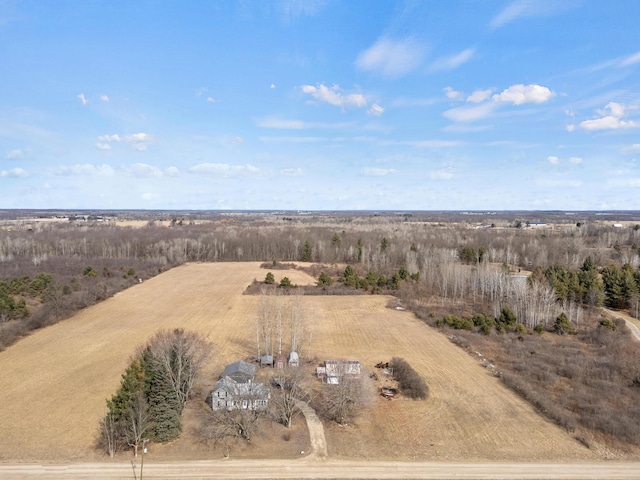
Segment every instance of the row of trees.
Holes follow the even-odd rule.
[[[159,331],[145,347],[138,352],[122,376],[120,388],[107,403],[107,413],[101,423],[101,443],[112,458],[117,450],[125,446],[132,447],[136,456],[140,445],[147,439],[162,442],[173,440],[179,435],[182,427],[181,417],[183,409],[192,392],[195,380],[211,350],[212,345],[198,334],[180,329]]]

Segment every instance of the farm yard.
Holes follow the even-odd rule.
[[[187,406],[182,437],[170,445],[154,446],[150,454],[156,460],[220,458],[220,451],[209,448],[193,436],[196,419],[206,396],[225,364],[256,354],[252,340],[260,297],[242,294],[254,279],[263,279],[266,271],[257,262],[245,263],[194,263],[180,266],[133,287],[58,324],[39,330],[0,353],[0,461],[34,462],[97,461],[107,457],[94,448],[100,419],[105,414],[105,400],[115,392],[131,355],[160,329],[180,327],[206,335],[214,344],[213,353],[196,388],[197,395]],[[388,308],[389,296],[309,296],[302,299],[313,333],[313,343],[301,349],[302,361],[318,362],[328,358],[356,358],[371,372],[377,362],[399,356],[407,359],[429,384],[431,394],[426,402],[397,398],[390,401],[377,397],[372,407],[346,426],[325,423],[329,458],[455,461],[596,461],[607,457],[607,453],[587,449],[568,433],[537,414],[532,407],[509,390],[476,360],[455,345],[443,334],[417,319],[411,312]],[[261,437],[232,453],[249,458],[292,458],[300,455],[299,446],[305,446],[306,427],[299,420],[294,426],[291,440],[283,440],[283,429],[266,430]],[[315,279],[298,270],[277,270],[276,281],[285,276],[298,285],[315,284]]]

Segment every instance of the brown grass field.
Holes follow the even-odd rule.
[[[210,263],[181,266],[131,288],[102,303],[85,310],[70,319],[32,334],[0,353],[0,461],[29,461],[48,462],[108,460],[107,456],[94,448],[98,424],[105,412],[105,400],[115,392],[132,353],[159,329],[181,327],[203,333],[214,342],[215,348],[196,398],[187,406],[183,436],[171,445],[155,446],[149,454],[159,460],[220,458],[220,452],[194,439],[192,432],[207,392],[226,363],[255,354],[253,329],[260,298],[241,294],[254,278],[263,279],[266,271],[256,263]],[[359,359],[370,370],[377,361],[388,361],[393,355],[405,358],[426,380],[430,387],[430,398],[424,402],[399,398],[388,402],[378,396],[370,409],[349,426],[324,425],[330,457],[347,459],[465,461],[597,461],[606,455],[588,450],[568,433],[538,415],[529,405],[508,390],[472,357],[451,343],[445,335],[425,325],[409,312],[388,309],[389,296],[308,296],[303,298],[307,314],[315,326],[310,355],[316,360],[327,358]],[[290,441],[285,441],[283,427],[275,426],[265,429],[264,436],[237,450],[242,457],[294,458],[309,443],[302,420],[297,421]],[[314,284],[314,279],[299,271],[275,271],[276,281],[286,275],[296,284]]]

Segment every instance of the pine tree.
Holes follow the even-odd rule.
[[[145,368],[149,375],[149,386],[148,397],[149,413],[153,426],[150,432],[150,436],[156,441],[161,442],[166,442],[177,438],[181,430],[181,417],[182,405],[170,383],[167,378],[167,375],[161,364],[153,361],[151,352],[148,348],[144,353],[145,363]]]

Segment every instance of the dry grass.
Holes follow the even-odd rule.
[[[260,298],[241,294],[254,278],[263,279],[266,271],[256,263],[191,264],[174,269],[134,287],[59,324],[36,332],[0,354],[0,460],[37,461],[89,460],[102,457],[92,449],[99,419],[105,414],[104,400],[116,391],[131,354],[160,328],[182,327],[205,334],[216,344],[215,355],[205,369],[206,382],[199,386],[203,398],[226,363],[254,354],[252,328]],[[388,296],[324,297],[303,297],[309,318],[315,324],[311,356],[317,358],[356,358],[369,368],[396,355],[404,358],[426,379],[431,391],[427,401],[377,399],[370,411],[348,427],[328,426],[326,432],[330,456],[348,458],[446,460],[511,460],[516,461],[597,460],[597,456],[570,437],[567,433],[536,414],[531,407],[508,390],[486,370],[444,336],[415,318],[411,313],[387,309]],[[304,444],[304,426],[299,425],[293,438],[286,442],[281,431],[268,426],[264,438],[236,450],[243,456],[294,456]],[[195,400],[187,410],[185,435],[175,443],[153,450],[157,459],[206,458],[208,450],[190,437],[199,417],[200,400]],[[297,269],[286,274],[296,285],[313,284],[315,280]],[[306,346],[301,355],[308,356]]]

